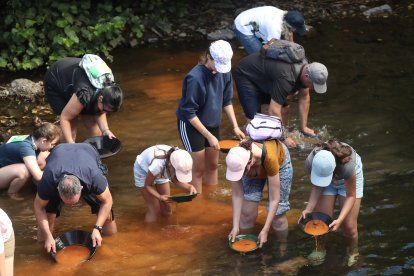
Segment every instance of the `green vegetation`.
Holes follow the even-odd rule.
[[[186,14],[185,1],[175,1],[171,4],[166,0],[124,1],[111,1],[107,0],[97,1],[88,0],[78,1],[65,0],[61,1],[49,0],[36,1],[18,0],[9,0],[0,13],[0,70],[14,71],[21,70],[31,70],[48,64],[65,56],[81,56],[86,53],[96,53],[112,61],[111,50],[121,45],[125,40],[142,38],[146,26],[155,25],[167,34],[171,32],[171,24],[167,18],[167,14],[174,14],[175,18]],[[118,2],[123,4],[113,4]]]

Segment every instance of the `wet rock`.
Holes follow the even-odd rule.
[[[208,34],[207,37],[208,40],[217,40],[221,39],[226,40],[231,40],[234,38],[234,34],[232,30],[228,29],[223,29],[221,30],[217,30]]]
[[[17,97],[26,100],[33,101],[44,96],[43,83],[38,81],[37,83],[27,79],[15,79],[11,83],[0,89],[0,97],[16,96]]]
[[[388,4],[384,4],[386,5],[383,5],[369,9],[363,12],[363,15],[367,17],[368,18],[373,16],[377,16],[382,15],[388,13],[392,14],[392,9]]]

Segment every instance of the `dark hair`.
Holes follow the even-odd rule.
[[[334,156],[337,164],[345,164],[351,160],[352,150],[350,146],[342,144],[341,142],[334,138],[333,138],[325,142],[323,142],[320,146],[323,150],[327,150],[331,152]]]
[[[104,83],[102,84],[105,86],[101,89],[99,93],[103,96],[103,104],[111,107],[115,113],[120,108],[123,102],[123,93],[120,87],[107,76],[106,75],[106,79]]]
[[[252,145],[253,141],[249,136],[245,136],[245,138],[244,138],[240,141],[239,146],[249,151],[253,150],[252,149]]]
[[[54,124],[48,122],[44,122],[37,116],[33,118],[33,125],[35,128],[32,135],[34,139],[38,139],[42,137],[47,139],[47,141],[52,141],[56,139],[56,138],[60,136],[60,128]]]

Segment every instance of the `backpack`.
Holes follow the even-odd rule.
[[[283,135],[282,121],[277,116],[273,116],[257,113],[254,117],[249,123],[246,128],[246,132],[253,140],[258,141],[277,139],[281,138]]]
[[[108,81],[114,82],[114,77],[111,70],[108,66],[99,56],[92,54],[85,54],[82,58],[79,64],[80,67],[83,68],[88,77],[89,80],[94,87],[98,89],[102,89],[104,87],[104,83]]]
[[[262,46],[260,52],[263,57],[283,61],[290,64],[302,62],[305,58],[305,52],[304,47],[294,42],[283,40],[271,39],[268,43]]]

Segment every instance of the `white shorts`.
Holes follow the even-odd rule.
[[[136,160],[134,164],[134,183],[136,187],[143,188],[145,184],[145,182],[147,175],[147,171],[141,168],[141,167]],[[154,183],[155,184],[164,184],[169,182],[171,181],[167,178],[155,178]]]

